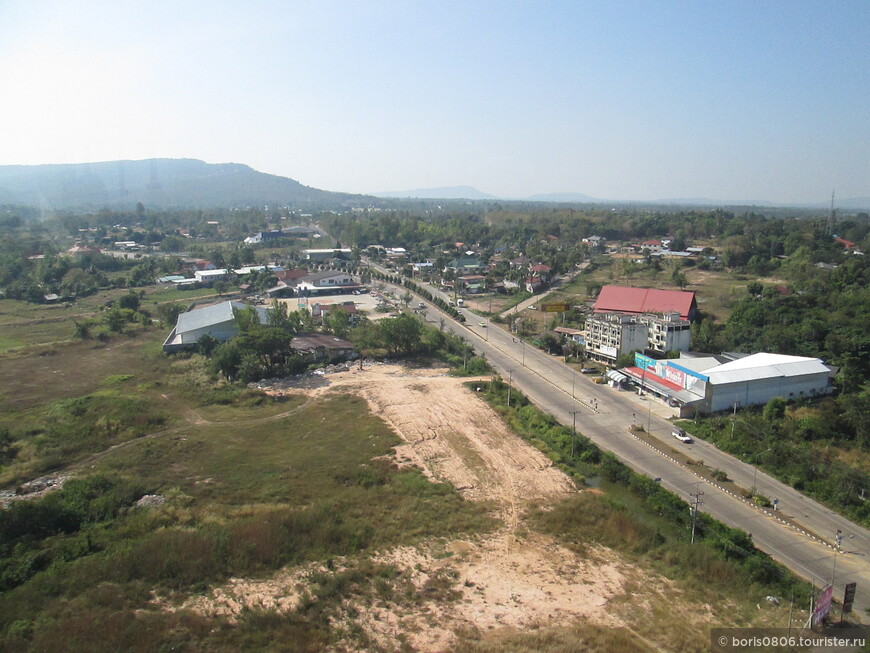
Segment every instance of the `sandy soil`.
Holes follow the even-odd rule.
[[[355,606],[355,622],[363,627],[372,639],[389,647],[401,636],[417,650],[434,651],[449,649],[457,630],[486,632],[501,628],[529,628],[567,624],[582,616],[604,625],[618,625],[618,620],[606,611],[608,601],[623,594],[624,575],[629,571],[612,551],[598,550],[591,559],[580,559],[548,537],[524,530],[521,518],[528,505],[547,503],[578,490],[544,455],[511,433],[495,412],[463,385],[466,380],[449,377],[443,369],[413,370],[393,365],[377,365],[323,377],[328,383],[299,382],[296,387],[285,385],[268,389],[277,393],[304,393],[312,397],[336,391],[358,392],[406,443],[394,448],[397,462],[417,466],[430,477],[452,482],[467,500],[491,502],[503,521],[503,527],[485,538],[434,543],[420,547],[402,547],[375,555],[375,561],[391,564],[402,570],[403,579],[421,590],[431,578],[450,577],[457,601],[424,600],[408,606],[385,602]],[[234,580],[185,606],[204,612],[231,617],[243,608],[257,606],[291,609],[299,599],[299,587],[309,570],[286,571],[267,581]]]

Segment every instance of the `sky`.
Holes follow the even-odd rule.
[[[870,195],[870,1],[673,1],[349,0],[210,2],[191,0],[0,0],[0,164],[72,163],[158,157],[241,163],[324,190],[362,193],[466,185],[494,195],[519,198],[541,193],[576,192],[599,198],[630,200],[701,198],[806,203]]]

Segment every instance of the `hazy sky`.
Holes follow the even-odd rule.
[[[708,198],[805,202],[826,201],[833,188],[841,198],[870,195],[870,1],[835,1],[570,1],[528,2],[466,0],[324,1],[60,0],[0,0],[0,164],[55,163],[166,157],[241,163],[330,191],[365,192],[462,185],[510,198],[557,191],[619,199]]]

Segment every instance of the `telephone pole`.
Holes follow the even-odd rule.
[[[698,510],[703,503],[701,498],[704,494],[702,491],[698,490],[696,485],[696,491],[690,495],[693,499],[691,510],[692,516],[692,520],[691,543],[694,543]]]
[[[576,431],[576,417],[577,413],[582,411],[576,410],[572,412],[572,430],[571,453],[571,458],[573,461],[575,453]]]

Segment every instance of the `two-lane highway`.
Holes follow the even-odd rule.
[[[691,455],[723,470],[741,486],[750,487],[753,481],[761,493],[778,498],[788,514],[802,522],[806,527],[833,541],[838,529],[845,535],[842,551],[838,552],[777,521],[753,506],[700,480],[688,469],[672,461],[630,435],[629,428],[634,419],[645,425],[649,423],[652,433],[670,433],[671,424],[628,393],[593,383],[558,360],[525,343],[491,322],[464,309],[459,309],[466,320],[466,327],[448,318],[444,327],[469,341],[479,352],[483,353],[498,372],[526,394],[537,405],[566,425],[572,425],[575,413],[578,430],[602,448],[612,452],[638,472],[661,479],[662,485],[688,501],[691,493],[699,489],[704,492],[702,510],[729,525],[750,532],[755,544],[798,574],[820,586],[830,583],[833,576],[837,595],[841,597],[845,583],[857,581],[856,611],[863,616],[870,603],[870,560],[866,557],[870,533],[792,489],[706,443],[699,443]],[[436,319],[447,316],[431,306],[429,311]]]

